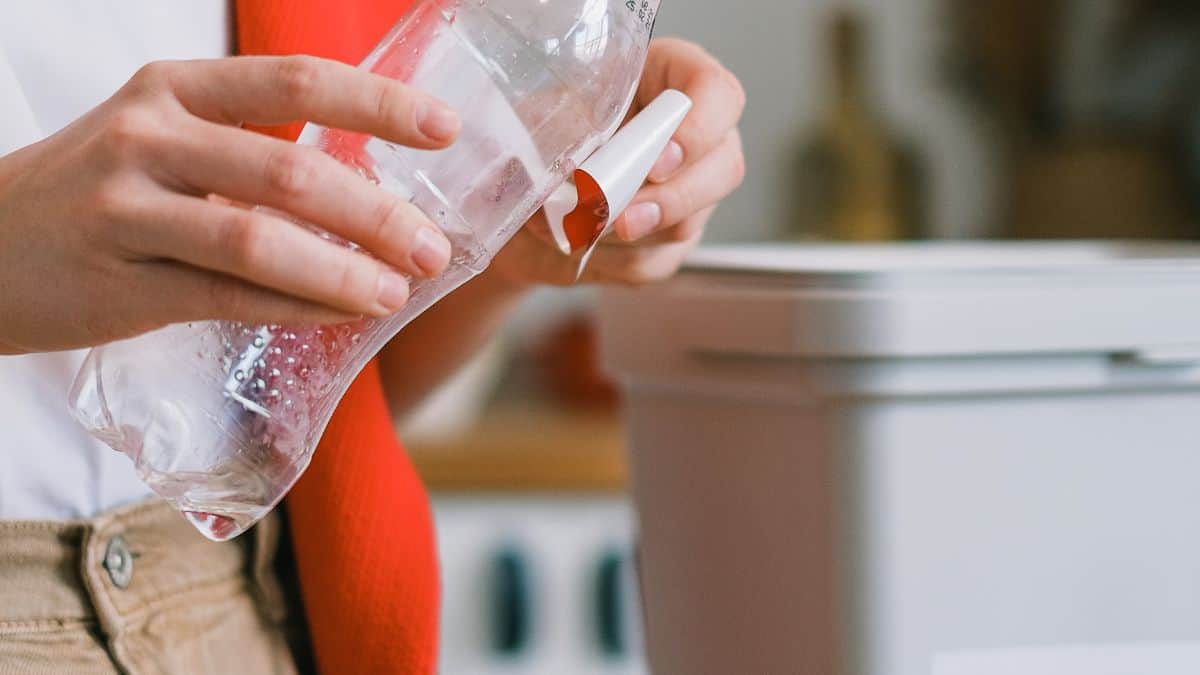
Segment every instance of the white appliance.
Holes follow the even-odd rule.
[[[625,390],[641,545],[648,660],[656,675],[1051,675],[1180,675],[1200,672],[1200,246],[999,243],[877,246],[732,247],[700,251],[680,278],[645,290],[607,290],[601,304],[605,358]]]
[[[633,519],[630,505],[621,496],[553,495],[440,495],[433,502],[442,567],[443,597],[440,672],[453,675],[645,675],[640,626],[641,613],[633,568],[634,550]]]

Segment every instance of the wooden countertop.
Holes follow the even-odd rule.
[[[624,430],[619,420],[613,416],[556,410],[530,405],[502,405],[493,407],[473,430],[463,436],[441,440],[409,443],[409,452],[417,469],[431,492],[440,493],[482,492],[487,493],[622,493],[627,488],[627,471]]]

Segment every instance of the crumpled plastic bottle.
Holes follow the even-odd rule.
[[[238,536],[272,509],[302,474],[338,402],[361,369],[397,332],[434,303],[485,269],[497,252],[574,170],[618,129],[633,98],[644,64],[659,0],[423,0],[411,10],[360,66],[432,93],[460,111],[464,122],[458,142],[445,151],[419,151],[358,134],[308,125],[298,142],[318,147],[384,188],[411,201],[442,228],[454,247],[450,267],[438,278],[412,282],[410,303],[396,316],[333,326],[258,326],[227,322],[202,322],[177,325],[92,350],[71,388],[71,407],[77,419],[94,435],[132,459],[141,478],[157,493],[176,505],[205,536],[218,541]]]

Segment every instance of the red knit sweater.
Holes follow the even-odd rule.
[[[435,543],[427,495],[394,433],[377,366],[373,361],[350,389],[331,422],[309,468],[287,499],[295,554],[317,663],[322,673],[433,673],[436,663],[439,584]],[[236,0],[238,51],[248,55],[305,53],[357,64],[409,8],[409,0]],[[298,123],[287,128],[267,131],[284,138],[294,139],[302,125]]]

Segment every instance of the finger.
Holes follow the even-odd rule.
[[[139,287],[143,289],[138,301],[148,303],[149,314],[160,318],[163,325],[189,321],[218,320],[238,321],[253,324],[329,325],[361,320],[361,315],[346,313],[279,293],[227,276],[168,261],[152,261],[138,264]]]
[[[431,220],[414,205],[361,178],[356,173],[320,151],[233,128],[197,121],[178,146],[159,159],[169,172],[189,190],[197,194],[215,193],[238,201],[265,205],[288,213],[361,246],[394,267],[415,276],[430,277],[442,272],[451,258],[451,244]]]
[[[702,239],[705,225],[715,207],[697,213],[670,230],[680,234],[677,239],[652,242],[648,241],[634,245],[611,243],[597,248],[582,279],[586,283],[616,283],[628,285],[642,285],[667,279],[674,275]],[[652,239],[657,239],[667,232],[663,232]]]
[[[745,170],[739,135],[735,131],[727,134],[723,143],[718,148],[684,170],[667,183],[647,185],[635,197],[633,202],[617,220],[614,229],[618,237],[626,241],[636,241],[666,227],[677,224],[725,198],[741,184]]]
[[[676,273],[699,240],[701,234],[696,234],[691,240],[650,246],[628,247],[611,246],[597,249],[584,273],[583,280],[590,283],[614,283],[638,286],[668,279]]]
[[[713,57],[694,43],[675,39],[662,39],[653,41],[637,99],[639,106],[646,106],[665,89],[680,89],[692,99],[694,105],[651,173],[651,181],[662,182],[687,165],[699,160],[719,145],[731,129],[735,127],[743,112],[746,100],[745,93],[737,78]]]
[[[121,246],[154,259],[170,259],[224,274],[313,303],[324,305],[345,313],[387,316],[401,308],[408,300],[408,281],[389,267],[362,254],[324,240],[300,226],[261,210],[248,210],[164,192],[138,201],[138,211],[123,230]]]
[[[601,246],[612,246],[625,248],[643,246],[652,246],[680,242],[691,241],[702,236],[708,223],[715,212],[717,206],[711,206],[677,224],[665,227],[648,236],[633,242],[625,241],[617,237],[606,238],[602,241]]]
[[[161,78],[185,107],[197,116],[231,125],[246,123],[273,125],[301,121],[311,121],[327,126],[361,132],[407,146],[428,149],[444,147],[456,137],[461,127],[460,117],[442,101],[399,82],[334,61],[306,56],[247,57],[152,64],[139,75],[144,78]]]

